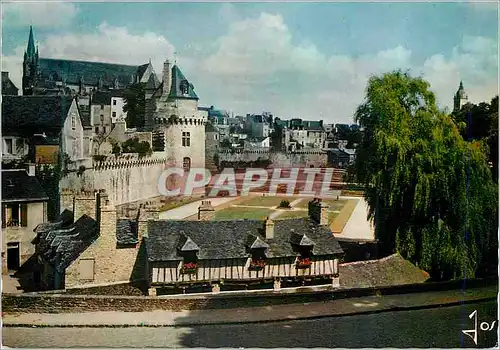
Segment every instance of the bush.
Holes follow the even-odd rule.
[[[107,157],[104,155],[94,155],[93,158],[94,161],[100,162],[105,161]]]
[[[279,208],[291,208],[290,203],[288,200],[284,200],[280,202]]]

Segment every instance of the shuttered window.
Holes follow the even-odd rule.
[[[26,203],[22,204],[21,205],[21,226],[23,227],[27,227],[28,225],[28,207]]]

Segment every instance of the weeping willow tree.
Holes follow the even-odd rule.
[[[471,277],[484,272],[487,266],[496,266],[498,201],[497,192],[487,161],[487,144],[480,142],[468,142],[463,139],[452,119],[437,108],[435,96],[429,89],[429,84],[421,78],[414,78],[403,72],[394,72],[369,79],[365,101],[356,109],[355,120],[364,130],[354,167],[357,181],[366,187],[365,195],[369,208],[369,218],[374,220],[376,237],[392,251],[396,251],[430,273],[432,278],[441,279]]]

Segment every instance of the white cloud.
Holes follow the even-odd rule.
[[[451,52],[433,55],[417,65],[412,58],[412,52],[403,46],[399,46],[371,54],[356,57],[347,55],[326,55],[317,47],[310,43],[294,43],[292,35],[281,16],[264,13],[256,18],[240,20],[236,19],[229,25],[227,33],[215,41],[215,51],[205,55],[191,53],[177,59],[186,76],[194,85],[203,105],[214,105],[240,114],[255,113],[267,110],[285,118],[296,117],[315,119],[322,118],[327,122],[350,122],[355,108],[362,102],[367,81],[370,75],[379,74],[396,69],[409,70],[414,75],[421,75],[430,82],[441,106],[451,107],[453,96],[460,80],[464,81],[465,87],[472,102],[488,100],[498,93],[498,43],[493,39],[481,37],[465,37],[462,43]],[[61,58],[133,64],[143,64],[151,58],[156,71],[160,76],[165,58],[171,57],[175,50],[166,37],[153,33],[133,35],[124,28],[111,26],[103,22],[94,32],[85,35],[67,34],[50,36],[40,44],[41,57]],[[15,83],[20,89],[22,54],[25,47],[17,47],[14,55],[3,58],[4,70],[9,70]],[[227,8],[223,11],[231,13],[231,8]]]
[[[10,3],[4,3],[3,6],[2,20],[10,26],[23,26],[32,25],[41,28],[50,28],[66,26],[72,23],[78,11],[78,9],[76,5],[72,3],[54,2],[33,2],[27,3],[14,2]]]
[[[288,117],[322,118],[329,122],[352,122],[353,112],[363,99],[367,80],[371,74],[380,74],[397,69],[408,70],[414,75],[421,75],[430,82],[441,106],[452,106],[453,96],[462,78],[472,101],[488,100],[497,93],[497,47],[493,39],[478,37],[467,37],[459,47],[455,48],[448,59],[441,55],[430,56],[423,64],[413,63],[411,51],[402,46],[358,57],[343,55],[326,56],[313,45],[293,44],[292,35],[281,16],[263,13],[258,17],[232,23],[227,34],[218,39],[218,50],[203,62],[194,79],[201,96],[209,99],[210,103],[242,114],[270,110],[279,116]]]

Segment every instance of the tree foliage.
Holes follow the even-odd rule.
[[[498,95],[492,99],[490,103],[483,102],[477,105],[469,103],[463,106],[460,111],[453,113],[453,118],[458,126],[463,138],[468,141],[475,140],[482,140],[488,144],[489,153],[488,154],[488,159],[492,166],[493,177],[496,182],[498,178]]]
[[[364,129],[355,164],[356,180],[365,187],[365,195],[369,208],[369,217],[374,220],[376,237],[390,248],[429,272],[432,277],[440,279],[471,277],[485,270],[489,263],[496,265],[496,237],[498,204],[497,199],[497,188],[493,181],[486,157],[487,147],[484,142],[468,142],[463,139],[453,120],[437,108],[435,97],[426,81],[401,72],[394,72],[369,79],[365,100],[356,111],[355,120]]]
[[[127,113],[126,122],[128,127],[132,128],[143,127],[145,122],[145,83],[134,83],[124,90],[124,95],[123,95],[125,103],[123,109],[123,111]]]
[[[152,153],[152,149],[148,141],[140,141],[138,137],[130,139],[129,139],[121,144],[121,151],[124,153],[138,153],[140,157],[141,156],[151,155]]]

